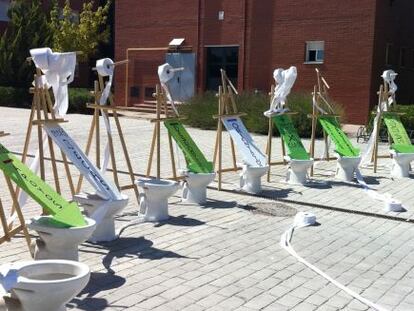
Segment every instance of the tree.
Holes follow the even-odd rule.
[[[53,50],[62,52],[73,51],[82,51],[81,59],[85,60],[96,54],[100,43],[107,43],[110,37],[110,29],[107,24],[109,9],[110,11],[111,0],[108,0],[104,6],[98,6],[94,11],[94,1],[88,1],[84,3],[81,13],[77,16],[70,6],[70,1],[66,0],[63,10],[60,9],[56,0],[54,0],[51,15],[50,27],[53,33]]]
[[[33,66],[29,63],[25,61],[29,54],[29,49],[47,46],[50,45],[52,37],[51,29],[48,23],[48,17],[42,8],[40,0],[15,0],[11,2],[8,14],[10,20],[7,29],[2,36],[0,40],[0,85],[26,87],[33,81]]]

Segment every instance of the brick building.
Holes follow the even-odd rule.
[[[390,67],[399,73],[397,82],[399,86],[398,98],[400,102],[414,103],[414,67],[414,1],[410,0],[307,0],[181,0],[177,1],[157,0],[123,0],[115,2],[115,55],[118,60],[126,58],[128,48],[166,47],[173,38],[185,38],[183,53],[193,53],[195,57],[195,70],[194,89],[199,92],[210,89],[216,90],[218,84],[219,68],[224,67],[229,75],[236,83],[239,90],[246,89],[268,91],[273,82],[272,73],[275,68],[295,65],[298,69],[298,78],[294,90],[311,91],[316,80],[314,67],[319,67],[332,87],[331,96],[346,108],[348,122],[358,124],[366,123],[371,108],[376,104],[376,91],[379,85],[381,72]],[[124,68],[117,69],[116,80],[116,98],[119,105],[140,103],[151,94],[154,86],[157,82],[156,67],[165,61],[168,51],[162,49],[155,51],[140,51],[130,50],[127,79]],[[124,86],[128,78],[128,89]]]

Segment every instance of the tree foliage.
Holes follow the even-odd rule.
[[[25,60],[29,55],[29,50],[33,48],[49,46],[51,42],[52,36],[51,30],[48,21],[48,16],[42,8],[40,0],[12,0],[8,13],[9,21],[8,27],[1,37],[0,42],[0,85],[11,86],[27,86],[33,79],[33,67]]]
[[[110,35],[110,29],[107,23],[111,1],[108,0],[105,5],[94,8],[94,1],[86,1],[83,5],[82,11],[77,15],[70,6],[70,1],[66,0],[64,8],[60,9],[56,0],[54,0],[51,15],[50,27],[53,33],[53,50],[65,52],[70,51],[83,51],[81,58],[86,59],[96,54],[99,44],[108,42]]]
[[[9,86],[28,87],[33,79],[34,69],[33,65],[25,61],[29,54],[29,50],[33,48],[50,47],[55,51],[65,52],[70,51],[82,51],[83,53],[80,57],[85,60],[96,54],[100,43],[106,43],[110,37],[110,31],[107,21],[110,8],[111,0],[107,0],[105,5],[95,6],[93,0],[85,0],[82,10],[78,15],[70,6],[70,1],[66,0],[64,7],[60,8],[56,0],[52,0],[51,9],[45,10],[41,0],[12,0],[8,11],[9,21],[7,29],[0,39],[0,85]]]

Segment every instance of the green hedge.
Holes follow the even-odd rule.
[[[186,117],[185,123],[190,126],[205,129],[216,129],[217,125],[217,120],[213,119],[213,115],[218,114],[218,99],[214,92],[207,92],[203,94],[195,96],[185,104],[179,106],[180,113]],[[269,95],[262,93],[244,92],[235,97],[239,111],[247,113],[247,116],[242,117],[246,126],[251,133],[268,134],[268,118],[263,115],[263,112],[269,109]],[[310,94],[298,93],[292,93],[288,99],[288,104],[291,111],[298,112],[291,118],[301,137],[310,137],[311,133],[311,120],[308,116],[312,111],[312,99]],[[333,104],[338,114],[343,115],[343,111],[338,104]],[[317,129],[317,135],[320,136],[323,134],[319,126]],[[278,135],[276,129],[274,134]]]
[[[32,99],[33,95],[29,93],[28,89],[24,88],[4,87],[0,85],[0,106],[12,107],[27,108],[31,108]],[[69,113],[82,113],[87,114],[91,113],[91,109],[86,109],[86,103],[91,103],[94,101],[94,97],[90,93],[89,89],[79,88],[69,88]]]
[[[32,97],[27,88],[22,88],[6,87],[0,86],[0,106],[11,107],[24,107],[26,108],[31,106]]]

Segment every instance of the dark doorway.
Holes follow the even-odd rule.
[[[238,69],[238,53],[239,47],[208,47],[207,50],[206,75],[206,90],[217,91],[219,86],[221,83],[221,77],[220,70],[221,68],[225,70],[229,79],[231,80],[233,84],[237,87]]]

